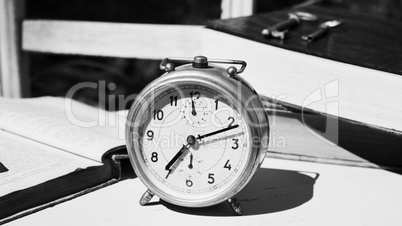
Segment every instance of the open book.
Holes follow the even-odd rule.
[[[109,112],[80,103],[70,99],[47,97],[29,99],[12,99],[0,98],[0,220],[33,208],[82,191],[95,186],[118,179],[120,175],[119,164],[113,161],[111,157],[113,153],[125,153],[125,143],[124,134],[125,116],[123,112]]]

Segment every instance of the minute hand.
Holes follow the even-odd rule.
[[[205,134],[201,136],[202,135],[198,135],[197,139],[200,140],[206,137],[207,137],[220,133],[233,129],[239,127],[239,125],[232,125],[234,126],[230,126],[226,128],[219,130],[209,133]]]

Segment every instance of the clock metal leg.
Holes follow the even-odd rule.
[[[236,213],[238,215],[242,215],[243,213],[243,211],[239,201],[234,197],[233,197],[229,199],[228,198],[228,202],[232,208]]]
[[[155,194],[148,189],[142,196],[139,203],[141,203],[139,204],[143,206],[145,205],[150,201]]]

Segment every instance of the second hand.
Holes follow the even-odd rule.
[[[193,159],[193,155],[191,152],[190,157],[190,164],[188,165],[189,169],[192,169],[193,167],[193,163],[192,165]]]
[[[193,99],[191,100],[192,104],[192,115],[194,116],[198,115],[197,114],[195,110],[195,104]]]

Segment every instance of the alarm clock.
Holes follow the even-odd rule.
[[[128,113],[125,135],[128,153],[132,165],[138,177],[148,189],[140,199],[140,204],[145,206],[156,194],[160,199],[175,205],[194,208],[210,206],[227,201],[237,214],[241,215],[243,211],[239,202],[235,196],[250,180],[263,162],[269,143],[269,126],[268,117],[257,93],[240,75],[246,69],[246,62],[239,60],[225,60],[209,59],[203,56],[197,56],[193,58],[164,58],[159,67],[166,72],[147,86],[141,91],[132,105]],[[184,65],[178,67],[174,65],[179,63]]]

